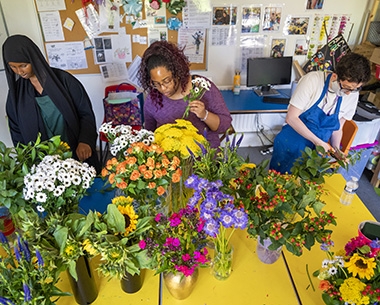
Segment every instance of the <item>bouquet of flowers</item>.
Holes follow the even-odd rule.
[[[332,213],[328,213],[322,210],[325,204],[320,198],[324,191],[321,185],[297,177],[289,174],[281,174],[273,170],[266,171],[266,163],[253,167],[244,167],[238,172],[238,176],[234,181],[232,185],[238,195],[239,202],[243,204],[248,214],[249,222],[248,232],[251,236],[255,237],[259,236],[261,242],[269,238],[271,242],[270,250],[274,250],[285,245],[288,251],[298,256],[301,255],[304,247],[310,250],[316,241],[320,243],[328,242],[332,231],[326,228],[330,225],[336,225],[335,217]]]
[[[190,102],[197,100],[200,100],[206,92],[210,90],[211,84],[209,81],[202,77],[197,77],[193,79],[192,80],[192,87],[189,94],[188,95],[184,97],[184,101],[188,103],[188,104],[182,118],[184,118],[188,117],[190,109]]]
[[[92,256],[100,254],[100,261],[98,269],[105,277],[114,277],[121,279],[127,272],[132,275],[140,273],[140,269],[148,266],[150,261],[146,259],[145,251],[140,250],[139,244],[140,238],[146,231],[150,229],[153,221],[153,216],[148,216],[147,206],[132,206],[133,198],[123,196],[119,196],[112,199],[112,203],[108,205],[107,210],[104,214],[94,212],[90,212],[87,217],[87,222],[88,228],[91,232],[83,242],[84,250],[91,254]]]
[[[206,221],[203,229],[210,237],[214,238],[214,243],[216,251],[220,254],[221,258],[218,266],[215,265],[217,264],[214,260],[214,271],[217,267],[217,272],[220,278],[224,278],[228,277],[230,270],[230,263],[223,257],[228,255],[231,251],[231,247],[229,243],[231,237],[236,228],[243,229],[247,228],[248,219],[243,206],[236,206],[233,197],[230,195],[225,194],[218,189],[222,186],[222,182],[219,180],[212,182],[194,175],[191,175],[184,184],[188,187],[194,189],[194,194],[189,201],[189,206],[194,207],[199,204],[200,208],[200,217]],[[227,234],[227,228],[232,228],[232,230]]]
[[[148,146],[154,142],[154,133],[145,129],[138,130],[129,125],[122,125],[112,126],[112,122],[103,123],[98,131],[104,133],[107,139],[111,145],[110,152],[112,156],[119,157],[123,157],[127,148],[133,143],[137,142],[141,142]]]
[[[348,242],[345,246],[345,250],[335,254],[329,250],[331,245],[325,245],[323,249],[327,252],[327,259],[323,260],[322,265],[322,269],[315,272],[313,276],[317,276],[320,280],[319,288],[323,291],[322,298],[326,305],[363,304],[379,304],[380,300],[380,243],[379,239],[371,240],[361,235],[359,235]]]
[[[82,163],[71,158],[63,159],[58,155],[49,155],[44,157],[40,163],[32,166],[31,170],[24,178],[24,187],[23,192],[25,200],[31,201],[36,207],[38,212],[66,214],[78,211],[79,200],[84,196],[87,190],[91,185],[96,175],[95,169],[86,163]]]
[[[106,165],[103,169],[101,174],[103,178],[107,177],[110,184],[124,192],[128,196],[133,198],[140,203],[151,203],[155,204],[157,199],[164,195],[168,186],[171,182],[175,183],[179,182],[182,174],[179,157],[174,156],[170,159],[161,147],[156,144],[147,145],[141,142],[135,142],[126,150],[126,154],[123,158],[119,160],[115,157],[107,161]]]
[[[200,148],[197,142],[204,144],[207,142],[203,135],[199,134],[198,129],[193,126],[191,122],[183,119],[177,119],[174,124],[165,124],[157,128],[154,133],[155,143],[159,145],[163,148],[165,152],[169,153],[170,152],[174,153],[182,159],[187,159],[190,155],[190,150],[196,157],[200,152]]]
[[[30,205],[25,200],[23,196],[24,178],[33,164],[37,164],[47,155],[58,154],[66,158],[71,156],[71,153],[67,144],[61,141],[60,137],[56,136],[46,141],[40,141],[40,134],[35,141],[27,144],[28,145],[19,144],[15,147],[7,147],[4,143],[0,142],[0,200],[1,204],[8,208],[13,216],[20,210],[31,210]]]
[[[180,273],[186,276],[191,276],[196,268],[206,265],[208,262],[206,245],[207,241],[207,236],[203,230],[204,222],[199,216],[198,209],[188,206],[176,212],[172,212],[167,216],[159,212],[155,218],[155,224],[154,229],[149,231],[145,238],[141,240],[139,244],[140,248],[147,251],[147,256],[151,258],[154,268],[156,268],[156,274],[163,272],[171,272],[175,274]]]
[[[27,241],[19,236],[13,248],[13,253],[7,240],[0,230],[0,246],[5,252],[4,256],[0,255],[0,278],[1,282],[0,291],[0,304],[12,305],[21,304],[31,304],[54,305],[60,296],[67,296],[71,294],[65,293],[56,287],[59,280],[58,276],[59,272],[57,267],[54,262],[45,260],[38,250],[31,251]],[[52,296],[57,298],[51,301]]]

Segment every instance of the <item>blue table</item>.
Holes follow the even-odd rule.
[[[241,90],[239,95],[234,95],[232,90],[221,90],[222,95],[231,114],[236,114],[259,113],[272,113],[287,112],[288,105],[284,104],[266,103],[263,102],[263,97],[259,97],[252,89],[248,90]],[[279,97],[289,97],[291,89],[277,89],[280,93]]]

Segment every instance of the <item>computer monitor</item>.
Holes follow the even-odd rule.
[[[274,85],[282,85],[291,83],[292,64],[292,56],[287,57],[271,57],[249,58],[247,61],[247,87],[256,87],[254,90],[257,95],[262,96],[274,95],[278,95],[280,93],[271,87]]]

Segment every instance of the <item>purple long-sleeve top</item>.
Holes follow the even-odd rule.
[[[190,121],[199,131],[202,135],[206,128],[207,134],[207,139],[212,147],[217,148],[220,144],[219,135],[225,132],[230,127],[232,120],[232,118],[223,98],[218,88],[210,80],[211,86],[210,90],[206,92],[200,100],[205,104],[206,110],[219,116],[220,120],[220,125],[216,131],[211,131],[207,125],[207,124],[200,120],[195,114],[190,112],[188,117],[186,119]],[[150,96],[151,95],[147,95],[144,105],[144,114],[145,128],[152,131],[164,124],[171,123],[175,123],[175,119],[181,119],[185,111],[187,104],[183,99],[173,100],[163,95],[163,107],[159,109],[159,106],[155,105]]]

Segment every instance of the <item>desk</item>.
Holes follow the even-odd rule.
[[[231,114],[236,114],[259,113],[272,113],[287,112],[288,105],[284,104],[264,103],[262,97],[260,97],[252,90],[241,90],[239,95],[234,95],[232,90],[221,90],[222,95]],[[281,95],[279,96],[290,97],[290,89],[277,89]]]
[[[345,185],[345,179],[339,173],[327,178],[325,187],[330,193],[322,198],[327,204],[325,210],[333,212],[337,219],[337,226],[331,226],[333,231],[332,238],[335,244],[332,250],[335,252],[341,249],[344,249],[344,245],[352,238],[358,236],[358,227],[361,222],[365,220],[376,220],[361,201],[356,195],[351,205],[345,206],[340,203],[339,198]],[[318,288],[319,280],[311,275],[313,272],[321,268],[322,260],[326,258],[326,253],[320,249],[319,245],[315,245],[311,251],[306,250],[301,257],[296,257],[284,249],[283,255],[287,263],[297,291],[303,305],[317,305],[324,304],[322,298],[322,291]],[[315,291],[310,286],[306,270],[306,265],[308,265],[309,272]]]

